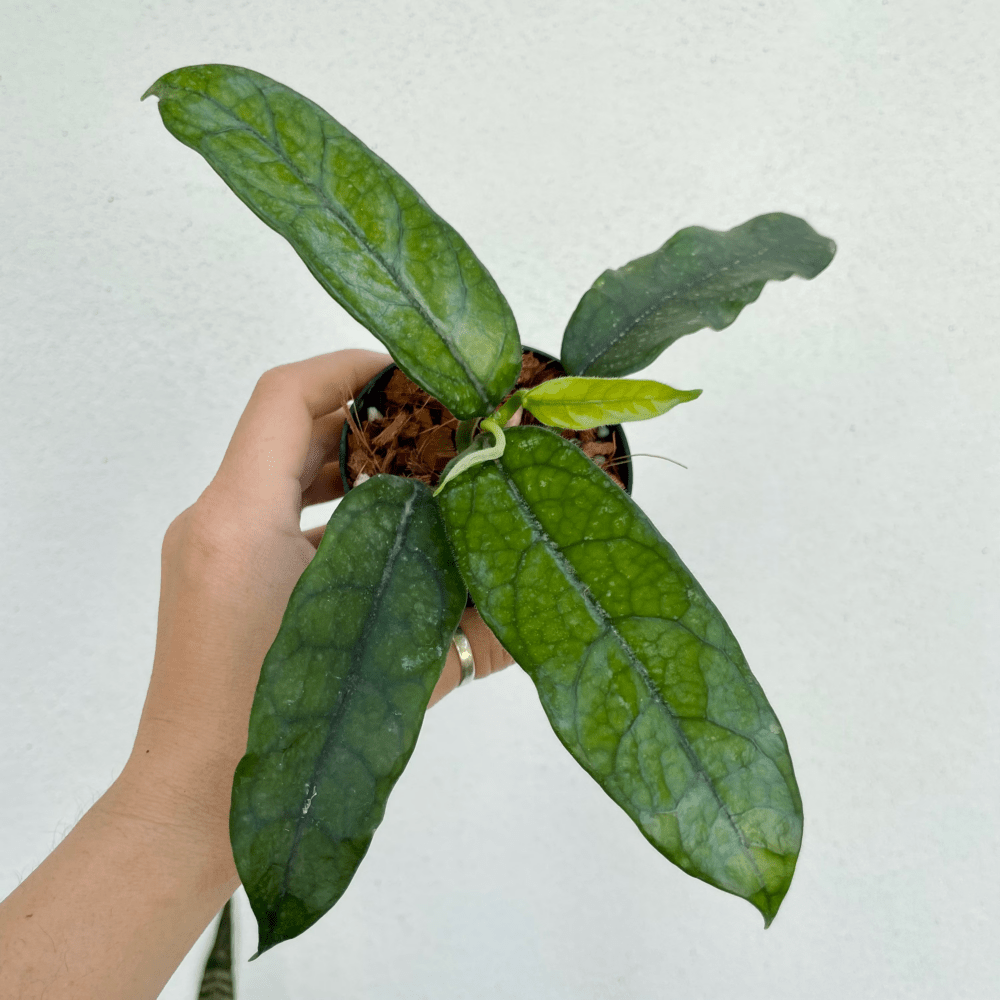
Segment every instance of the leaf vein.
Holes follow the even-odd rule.
[[[765,883],[744,835],[712,781],[705,767],[680,724],[679,718],[663,697],[636,652],[618,631],[612,618],[590,594],[572,566],[532,512],[526,500],[501,462],[494,461],[515,503],[528,524],[536,543],[546,549],[562,573],[578,593],[595,622],[602,623],[615,639],[632,666],[639,675],[655,701],[661,704],[672,724],[678,743],[699,779],[704,781],[738,838],[744,853],[763,888]]]
[[[283,154],[280,146],[251,126],[244,124],[239,128],[254,135],[282,160],[296,176],[303,185],[312,189],[326,209],[336,217],[390,277],[403,294],[409,305],[425,324],[437,335],[466,376],[484,405],[489,405],[489,398],[484,387],[463,356],[456,348],[454,339],[438,321],[411,282],[403,279],[402,273],[391,265],[384,255],[370,242],[348,213],[344,212],[315,184],[306,179],[291,159]],[[234,117],[234,112],[208,93],[193,91],[189,88],[177,88],[195,93],[214,104],[222,111]],[[328,291],[330,287],[326,278],[310,268]],[[354,311],[348,310],[365,325],[363,320]],[[362,146],[367,149],[360,140],[352,136]]]
[[[332,750],[337,724],[342,717],[346,707],[346,697],[349,688],[354,690],[348,681],[359,673],[362,656],[376,619],[381,599],[403,546],[407,530],[417,498],[417,492],[415,488],[403,506],[395,538],[363,628],[355,646],[348,673],[343,680],[338,691],[337,701],[331,714],[327,736],[316,759],[309,785],[315,785]],[[297,817],[293,839],[284,868],[281,884],[277,894],[278,899],[283,899],[288,893],[288,886],[301,839],[306,826],[310,821],[305,813]]]

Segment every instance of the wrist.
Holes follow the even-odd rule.
[[[167,766],[133,759],[47,858],[0,905],[0,997],[50,997],[54,1000],[123,997],[156,997],[210,921],[239,886],[225,830],[216,812],[202,808],[179,775],[175,761]]]
[[[211,878],[231,886],[230,894],[240,885],[229,838],[229,816],[233,776],[239,757],[204,752],[196,745],[156,738],[148,726],[140,726],[132,752],[125,766],[108,793],[107,809],[159,830],[192,860],[204,866]]]

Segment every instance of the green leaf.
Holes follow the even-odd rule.
[[[540,421],[550,426],[578,430],[610,424],[648,419],[666,412],[676,405],[695,399],[701,394],[701,390],[682,391],[653,380],[636,380],[570,376],[550,380],[528,389],[522,399],[522,405]]]
[[[201,154],[245,204],[269,226],[286,238],[327,292],[386,346],[399,368],[462,420],[490,413],[512,387],[520,370],[522,354],[514,316],[496,283],[459,234],[435,212],[398,173],[318,105],[280,83],[244,68],[222,65],[197,65],[171,71],[155,82],[143,96],[156,95],[164,124],[175,137]]]
[[[198,995],[198,1000],[234,1000],[234,989],[232,969],[232,898],[226,901],[221,912],[214,941],[205,965]]]
[[[379,474],[349,492],[333,513],[316,554],[294,588],[277,635],[264,660],[251,711],[247,751],[234,772],[229,831],[236,865],[258,923],[258,949],[254,957],[307,929],[334,905],[348,886],[383,816],[387,797],[411,755],[430,695],[445,661],[451,639],[465,605],[466,590],[451,556],[438,507],[426,485],[414,480]]]
[[[451,547],[480,614],[512,656],[530,674],[557,737],[662,854],[693,876],[751,901],[770,924],[790,884],[802,836],[801,802],[782,729],[725,621],[674,551],[635,503],[574,445],[546,427],[509,427],[502,459],[475,468],[450,483],[439,498]]]
[[[471,445],[464,452],[458,455],[446,466],[439,484],[432,494],[436,497],[450,480],[472,466],[498,458],[502,455],[505,447],[505,438],[503,430],[493,418],[484,418],[481,423],[482,430],[490,432],[493,437],[495,443],[488,447],[480,441],[474,449]]]
[[[756,300],[768,280],[785,280],[794,274],[811,280],[832,261],[837,247],[833,241],[816,233],[804,220],[781,212],[761,215],[724,233],[697,226],[681,229],[657,251],[631,261],[618,270],[606,270],[585,293],[569,321],[562,343],[561,360],[565,369],[573,375],[623,376],[643,369],[676,340],[707,326],[719,331],[730,325],[746,305]]]

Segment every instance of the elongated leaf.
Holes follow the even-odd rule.
[[[768,280],[785,280],[794,274],[811,280],[831,262],[836,250],[835,242],[816,233],[804,220],[781,212],[762,215],[723,233],[694,225],[679,231],[657,251],[634,260],[619,269],[605,271],[585,293],[569,321],[562,343],[561,360],[565,369],[573,375],[623,376],[643,369],[676,340],[707,326],[720,331],[732,323],[744,307],[757,299]]]
[[[178,139],[201,154],[245,204],[268,225],[287,239],[328,293],[385,345],[403,371],[462,420],[489,413],[512,387],[520,369],[521,351],[515,320],[495,282],[458,233],[436,213],[400,175],[317,104],[268,77],[240,67],[210,64],[180,68],[161,77],[145,92],[159,97],[159,110],[165,126]]]
[[[234,1000],[234,989],[232,969],[232,899],[230,898],[224,905],[220,915],[215,938],[204,969],[197,1000]]]
[[[725,621],[680,559],[634,502],[571,443],[544,427],[517,427],[506,430],[507,446],[500,460],[475,467],[450,483],[439,497],[451,546],[482,618],[535,683],[542,704],[559,739],[661,853],[690,874],[753,903],[770,924],[790,884],[801,840],[801,802],[782,730]]]
[[[334,905],[349,884],[383,816],[387,797],[411,755],[428,702],[465,603],[466,592],[449,550],[439,511],[428,487],[417,481],[379,474],[349,492],[333,514],[316,554],[294,588],[276,638],[264,660],[251,712],[247,751],[235,770],[230,818],[230,834],[236,866],[258,922],[258,954],[306,930]]]
[[[664,413],[680,403],[693,400],[701,394],[701,390],[678,390],[657,381],[568,376],[550,380],[528,389],[522,398],[522,405],[544,424],[555,427],[580,430],[609,424],[648,419]]]
[[[485,440],[482,436],[465,450],[448,463],[444,470],[439,484],[432,494],[436,497],[440,493],[450,479],[473,466],[496,458],[503,454],[505,443],[503,428],[492,418],[484,418],[481,423],[482,430],[490,432],[493,438],[493,445],[485,446]]]

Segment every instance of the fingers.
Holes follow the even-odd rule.
[[[475,609],[467,608],[463,613],[460,623],[460,627],[468,639],[471,647],[475,666],[475,676],[477,681],[512,664],[514,660],[481,618]],[[460,660],[454,644],[452,643],[442,672],[429,700],[428,707],[433,705],[458,685],[460,678]]]
[[[339,458],[339,444],[347,410],[342,406],[333,412],[314,420],[309,447],[299,480],[302,491],[307,491],[335,454]]]
[[[477,610],[468,607],[463,613],[460,626],[469,640],[473,653],[476,680],[481,679],[512,664],[513,659],[482,619]],[[457,663],[458,657],[457,650],[452,649]]]
[[[344,492],[340,469],[339,457],[326,463],[308,486],[302,493],[301,504],[303,508],[313,505],[324,503],[343,496]]]
[[[514,660],[474,609],[468,607],[463,613],[459,626],[468,638],[472,650],[476,680],[482,679],[513,664]],[[445,665],[429,700],[428,707],[433,705],[451,691],[458,686],[461,674],[459,657],[455,646],[451,643]],[[309,542],[317,549],[327,526],[322,525],[302,532]]]
[[[321,525],[307,530],[302,533],[306,539],[310,542],[314,549],[318,548],[326,529],[326,525]]]
[[[262,374],[240,419],[219,470],[208,489],[281,526],[297,530],[305,473],[314,478],[325,461],[325,452],[336,438],[337,411],[392,360],[388,355],[364,350],[343,350],[276,367]]]

